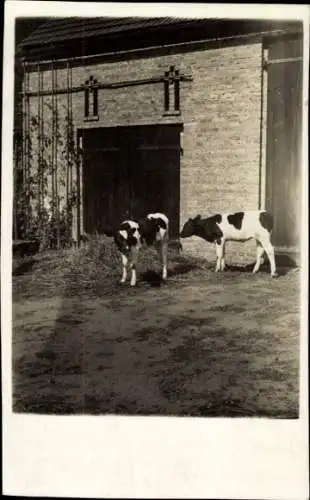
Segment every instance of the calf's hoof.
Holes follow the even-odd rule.
[[[276,271],[275,273],[272,273],[271,276],[272,278],[276,278],[280,276],[279,275]]]

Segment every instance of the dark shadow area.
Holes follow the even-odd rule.
[[[24,274],[29,273],[32,269],[35,263],[35,259],[30,259],[22,262],[16,267],[13,268],[12,275],[15,276],[20,276]]]
[[[289,255],[284,253],[282,254],[277,254],[275,257],[277,267],[282,268],[286,268],[290,269],[293,268],[297,268],[298,266],[297,262],[298,260],[297,256],[294,258],[293,258]]]
[[[168,271],[168,277],[171,277],[179,275],[186,274],[194,270],[199,268],[200,267],[196,264],[192,263],[179,263],[181,264],[177,264],[173,269],[169,270]]]
[[[291,267],[277,266],[277,273],[278,277],[281,277],[287,275],[292,269]],[[267,270],[268,272],[270,271],[268,270]]]
[[[199,265],[193,262],[182,262],[175,265],[172,269],[168,269],[168,278],[180,275],[187,274],[200,267]],[[164,282],[160,274],[152,270],[148,270],[140,275],[139,279],[145,282],[154,287],[160,287]]]
[[[140,275],[140,279],[145,282],[146,282],[153,287],[160,287],[163,283],[163,281],[161,275],[152,270],[148,270]]]
[[[25,257],[34,255],[39,252],[40,242],[36,240],[25,240],[23,241],[17,241],[13,242],[13,257]]]
[[[275,259],[276,261],[277,272],[278,276],[284,276],[294,268],[298,267],[293,259],[286,255],[276,255]],[[239,265],[232,265],[226,264],[225,271],[233,272],[246,273],[252,273],[253,269],[256,263],[255,262],[243,266]],[[268,261],[265,261],[261,266],[258,273],[263,273],[270,274],[270,265]]]
[[[231,272],[248,273],[252,273],[255,263],[254,261],[253,263],[245,265],[236,265],[226,264],[226,266],[224,272],[228,272],[227,271]],[[261,266],[259,272],[264,271],[264,272],[268,271],[267,267],[265,267],[265,264]]]
[[[278,275],[280,276],[284,276],[288,274],[292,269],[298,269],[299,265],[298,264],[299,258],[297,254],[295,256],[291,256],[287,254],[283,253],[278,253],[275,257]]]

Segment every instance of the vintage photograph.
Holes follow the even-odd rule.
[[[303,22],[297,21],[225,18],[221,18],[147,17],[18,17],[15,22],[14,99],[12,322],[12,409],[15,414],[71,415],[122,415],[196,417],[262,417],[276,419],[298,419],[300,415],[300,325],[301,233],[303,186],[302,180]]]

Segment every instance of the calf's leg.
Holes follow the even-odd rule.
[[[216,254],[217,258],[216,263],[215,272],[219,272],[221,269],[222,262],[223,256],[223,248],[224,246],[223,241],[219,240],[220,241],[216,241]]]
[[[138,249],[137,247],[133,247],[131,251],[131,260],[130,264],[131,274],[131,279],[130,284],[131,286],[135,286],[136,284],[136,268],[138,256]]]
[[[265,251],[261,243],[257,240],[256,258],[256,262],[252,272],[255,273],[257,273],[259,269],[261,264],[262,264],[264,259],[263,258],[264,251]]]
[[[267,235],[265,235],[260,238],[260,242],[266,252],[267,255],[270,263],[270,269],[272,278],[273,277],[277,277],[278,275],[276,269],[275,258],[275,254],[273,245],[271,243],[270,239],[270,235],[268,232]]]
[[[220,270],[223,271],[224,271],[226,266],[225,261],[225,243],[223,240],[222,245],[222,256],[220,264]]]
[[[162,265],[162,279],[165,280],[167,279],[167,262],[168,246],[168,242],[166,238],[162,240],[160,244],[161,259]]]
[[[128,258],[125,254],[121,254],[122,262],[122,277],[120,281],[120,283],[125,283],[127,276],[127,272]]]

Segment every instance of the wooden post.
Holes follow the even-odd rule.
[[[70,83],[69,81],[70,77],[69,71],[70,71],[69,63],[67,63],[67,116],[66,139],[67,147],[66,145],[67,151],[66,173],[66,196],[67,216],[67,220],[68,222],[69,212],[69,185],[70,181],[69,177],[69,169],[70,159],[69,157],[70,153],[69,149],[70,145],[69,143],[70,139],[69,135],[70,119],[70,93],[69,89]]]
[[[81,164],[83,151],[82,136],[79,137],[79,141],[78,148],[79,152],[76,166],[77,170],[76,174],[77,192],[77,244],[79,248],[80,246],[81,230],[80,223],[81,225],[81,206],[80,208],[81,202],[81,194],[80,183],[81,179],[80,172],[80,166]]]
[[[55,187],[56,209],[56,227],[57,249],[61,248],[60,247],[60,209],[58,183],[58,160],[57,156],[58,136],[59,131],[58,128],[58,110],[57,93],[55,95]],[[57,91],[57,71],[58,70],[54,69],[54,76],[55,90]]]
[[[41,174],[42,176],[41,169],[42,165],[41,164],[41,93],[41,83],[40,66],[38,63],[37,67],[38,85],[38,91],[37,95],[38,101],[38,108],[37,119],[38,117],[37,126],[37,152],[38,150],[37,157],[37,175],[38,181],[37,185],[38,209],[38,213],[40,217],[42,205],[41,200]],[[42,223],[41,218],[39,222],[41,227]]]
[[[31,166],[30,159],[31,152],[30,135],[31,128],[30,125],[30,102],[28,97],[26,101],[26,106],[27,138],[27,143],[26,174],[26,205],[25,209],[26,213],[26,221],[27,229],[29,229],[30,219],[30,209],[31,211],[30,202],[30,170]],[[30,86],[30,79],[29,72],[26,72],[27,90],[29,90]]]
[[[23,197],[22,202],[23,212],[24,210],[23,217],[23,236],[25,235],[26,229],[26,216],[25,212],[26,208],[25,202],[26,202],[25,192],[26,182],[26,174],[27,152],[27,137],[26,133],[27,125],[27,118],[26,114],[27,110],[26,102],[27,98],[25,94],[26,88],[26,73],[25,64],[23,60],[23,89],[24,91],[22,99],[22,185],[23,189],[22,196]]]
[[[51,150],[52,148],[51,155],[51,167],[52,187],[52,219],[55,220],[55,187],[54,166],[54,137],[55,133],[54,128],[54,80],[53,63],[51,66],[52,88],[51,98],[52,104],[52,137]]]

